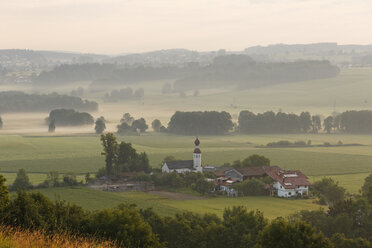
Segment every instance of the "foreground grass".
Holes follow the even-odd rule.
[[[37,231],[18,230],[10,227],[0,226],[0,247],[3,248],[54,248],[112,248],[117,247],[113,243],[105,241],[98,241],[93,239],[89,239],[77,238],[72,236],[62,235],[61,234],[57,235],[48,236],[41,232]]]
[[[158,213],[163,216],[172,216],[176,213],[184,211],[189,211],[200,214],[207,213],[214,213],[221,216],[225,208],[240,205],[244,206],[251,210],[259,210],[263,212],[265,216],[272,219],[281,216],[286,216],[301,210],[315,210],[321,207],[313,202],[313,200],[292,200],[269,197],[243,197],[235,198],[219,197],[196,200],[174,200],[153,195],[148,193],[140,192],[108,192],[98,191],[85,187],[71,187],[67,188],[55,188],[39,190],[52,199],[65,200],[80,205],[86,209],[95,210],[105,208],[112,208],[122,203],[135,204],[140,208],[152,208]]]

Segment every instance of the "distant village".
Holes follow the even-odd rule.
[[[162,173],[176,172],[179,173],[194,172],[213,173],[216,177],[215,181],[217,190],[224,192],[229,196],[238,196],[239,192],[233,188],[234,183],[241,182],[248,179],[268,177],[272,179],[272,183],[266,186],[271,196],[286,197],[284,198],[303,196],[309,194],[309,186],[312,184],[308,181],[308,177],[298,170],[284,170],[277,166],[258,166],[242,168],[207,166],[202,167],[202,154],[199,147],[200,143],[198,137],[195,141],[195,148],[193,154],[193,160],[186,160],[169,162],[165,162],[162,167]]]
[[[267,166],[267,165],[236,168],[232,166],[217,166],[207,165],[203,166],[202,159],[202,153],[200,147],[200,140],[196,137],[192,160],[179,160],[164,162],[161,168],[161,173],[163,177],[171,173],[175,173],[184,176],[193,173],[201,173],[204,175],[213,175],[202,178],[213,186],[210,193],[224,194],[229,197],[236,197],[245,195],[237,189],[236,185],[247,180],[257,179],[265,182],[265,194],[278,197],[287,198],[301,198],[309,195],[309,186],[312,184],[308,181],[308,177],[298,170],[285,170],[277,166]],[[97,180],[90,187],[100,190],[111,191],[156,191],[154,182],[150,180],[144,180],[142,177],[137,180],[133,180],[134,174],[130,172],[121,172],[119,180],[112,181],[109,177],[105,176],[101,177]]]

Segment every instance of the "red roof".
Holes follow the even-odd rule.
[[[310,186],[311,184],[307,179],[309,178],[308,177],[298,170],[284,170],[277,166],[271,166],[269,167],[264,167],[265,173],[269,176],[274,180],[280,183],[284,188],[288,189],[292,189],[296,188],[300,186]]]

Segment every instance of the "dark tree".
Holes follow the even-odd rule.
[[[333,128],[333,118],[332,116],[328,116],[325,120],[324,118],[324,129],[328,134],[331,133],[331,132]]]
[[[131,126],[134,120],[134,118],[129,114],[131,113],[125,113],[120,121],[121,123],[125,123],[129,125],[130,126]]]
[[[4,176],[0,174],[0,214],[1,214],[5,207],[9,204],[10,198],[7,186],[5,184],[6,180]]]
[[[333,247],[332,243],[321,233],[318,233],[315,228],[308,224],[301,222],[290,223],[282,218],[280,218],[273,221],[263,230],[260,242],[260,247],[265,248],[297,248],[301,247],[312,248],[331,248]]]
[[[59,126],[69,126],[86,125],[90,125],[94,123],[94,118],[89,113],[83,112],[76,112],[75,110],[71,109],[57,109],[51,111],[47,120],[49,123],[51,120],[55,120],[55,124]]]
[[[312,186],[312,190],[320,199],[321,203],[328,205],[332,205],[338,202],[343,200],[345,195],[346,190],[342,187],[337,184],[339,183],[335,181],[331,178],[323,178],[322,180],[314,182]]]
[[[105,122],[106,122],[103,116],[99,118],[98,118],[95,123],[95,130],[96,134],[102,134],[103,132],[106,128]]]
[[[48,128],[48,132],[50,133],[54,133],[56,128],[55,121],[55,119],[52,119],[49,124]]]
[[[310,129],[312,125],[312,123],[311,116],[309,112],[302,112],[299,117],[299,120],[302,132],[307,133]]]
[[[155,132],[159,132],[162,130],[160,130],[162,126],[161,122],[159,121],[161,120],[155,119],[152,123],[152,127]]]
[[[147,126],[145,119],[143,118],[139,118],[141,119],[134,120],[131,127],[134,130],[139,130],[140,133],[145,133],[148,128],[148,124]]]
[[[114,166],[117,162],[118,144],[115,136],[111,133],[107,133],[106,135],[101,135],[101,140],[104,150],[105,159],[106,165],[105,167],[107,175],[111,175],[114,171],[113,170]]]
[[[24,169],[20,169],[18,170],[16,178],[12,185],[11,189],[15,191],[16,190],[25,190],[30,189],[33,187],[25,170]]]
[[[321,128],[321,120],[319,116],[312,116],[312,133],[318,133],[318,132]]]
[[[3,125],[3,121],[0,115],[0,129],[2,129]]]
[[[230,114],[224,111],[220,112],[215,111],[195,112],[184,112],[178,111],[172,116],[168,126],[168,131],[175,134],[196,135],[206,134],[207,135],[220,134],[224,134],[231,130],[233,126],[232,119]]]
[[[254,154],[244,159],[240,164],[239,162],[240,167],[249,167],[266,166],[270,166],[270,159],[269,159],[264,156],[258,155],[259,154]]]

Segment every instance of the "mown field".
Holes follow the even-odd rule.
[[[273,218],[281,216],[286,216],[301,210],[316,210],[322,206],[312,203],[312,200],[290,200],[268,197],[248,197],[232,198],[220,197],[192,200],[177,200],[166,198],[143,192],[108,192],[98,191],[85,187],[70,187],[66,188],[42,189],[41,192],[52,199],[61,200],[61,199],[78,204],[89,210],[95,210],[105,208],[112,208],[122,203],[131,204],[135,204],[140,208],[152,208],[161,215],[166,216],[170,216],[183,211],[189,211],[202,214],[205,213],[214,213],[221,216],[225,208],[240,205],[245,206],[251,210],[260,210],[269,218]]]
[[[329,135],[325,134],[311,135],[236,135],[222,136],[200,136],[203,164],[220,166],[225,163],[244,158],[252,154],[259,154],[269,157],[272,163],[286,169],[300,169],[313,180],[326,176],[331,176],[338,180],[342,186],[346,187],[349,192],[357,193],[365,177],[372,172],[372,136],[360,135]],[[104,158],[101,154],[102,150],[99,137],[95,135],[85,136],[38,137],[14,135],[1,135],[0,140],[0,168],[9,180],[8,184],[13,180],[18,169],[23,168],[30,173],[30,178],[35,184],[45,179],[45,174],[51,171],[58,171],[62,173],[73,172],[77,174],[82,174],[88,172],[94,172],[104,166]],[[142,136],[118,136],[118,140],[132,143],[138,151],[145,152],[149,155],[151,167],[160,168],[162,159],[169,154],[181,159],[192,159],[194,137],[186,136],[161,135],[150,133]],[[359,143],[365,146],[323,147],[289,148],[257,148],[256,146],[265,145],[269,142],[281,140],[295,141],[300,140],[311,140],[313,144],[322,144],[327,141],[334,145],[341,140],[344,144],[351,143]]]

